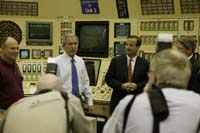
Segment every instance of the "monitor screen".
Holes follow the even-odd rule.
[[[99,73],[101,62],[101,60],[99,59],[84,59],[84,60],[88,74],[90,81],[90,85],[92,86],[96,86],[97,84]]]
[[[20,57],[20,59],[29,59],[30,57],[30,50],[28,49],[20,49],[19,55]]]
[[[115,31],[114,37],[117,38],[121,38],[121,37],[125,38],[130,35],[130,23],[115,23],[115,28],[114,33]]]
[[[126,42],[114,42],[114,55],[116,56],[125,55],[126,53]]]
[[[32,59],[40,59],[42,54],[42,53],[41,49],[32,49]]]
[[[27,22],[26,31],[27,31],[26,36],[26,41],[28,45],[52,45],[52,23],[50,22]]]
[[[108,43],[109,29],[109,22],[107,21],[76,21],[75,27],[76,29],[76,34],[79,38],[79,44],[78,55],[88,57],[108,57],[108,51],[109,47]]]
[[[43,57],[46,59],[50,57],[52,57],[52,53],[53,53],[52,49],[44,49],[43,52]]]

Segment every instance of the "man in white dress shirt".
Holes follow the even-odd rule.
[[[194,92],[186,90],[187,85],[191,74],[190,63],[185,55],[176,50],[168,49],[167,50],[163,50],[156,54],[151,62],[149,77],[149,85],[151,88],[151,84],[158,86],[162,91],[166,99],[169,110],[169,115],[165,120],[160,122],[160,133],[197,133],[198,127],[200,120],[200,96]],[[127,118],[127,122],[125,130],[125,133],[151,133],[153,130],[153,124],[154,118],[152,114],[152,111],[150,103],[147,92],[143,92],[143,93],[137,96],[130,110],[129,114]],[[133,95],[129,95],[122,99],[116,109],[104,127],[103,133],[122,133],[123,122],[124,116],[124,111],[128,103],[132,99]],[[146,89],[152,89],[148,88]]]
[[[72,87],[72,81],[71,60],[73,59],[76,67],[78,80],[78,85],[80,96],[81,97],[85,97],[89,108],[89,112],[92,112],[93,106],[92,93],[89,84],[89,79],[86,68],[85,64],[82,58],[76,55],[76,54],[78,50],[78,46],[79,40],[77,36],[73,35],[67,35],[65,38],[65,42],[63,45],[65,52],[57,57],[56,61],[57,65],[57,76],[60,77],[61,80],[63,84],[63,91],[71,93],[73,92]]]

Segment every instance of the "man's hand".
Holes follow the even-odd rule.
[[[137,87],[137,84],[135,83],[129,83],[128,89],[130,90],[128,91],[135,91]]]
[[[122,89],[126,90],[127,92],[131,92],[136,90],[137,86],[137,84],[135,83],[123,83],[122,85]]]

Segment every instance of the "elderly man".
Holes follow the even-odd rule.
[[[190,61],[192,66],[191,65],[192,70],[191,77],[188,85],[188,89],[191,90],[192,90],[197,93],[200,94],[200,62],[196,59],[195,58],[194,54],[197,44],[196,45],[196,40],[191,36],[187,36],[185,37],[180,39],[177,45],[177,49],[186,55]]]
[[[150,67],[149,80],[149,84],[153,84],[157,87],[157,91],[162,93],[165,100],[168,108],[169,114],[164,121],[159,122],[160,127],[158,131],[161,133],[196,133],[198,129],[200,120],[200,96],[194,92],[186,90],[190,76],[191,72],[190,63],[185,55],[176,50],[170,49],[166,50],[163,50],[156,54],[152,60]],[[134,103],[132,103],[130,107],[129,114],[125,117],[124,113],[126,112],[127,106],[130,102],[134,96],[130,95],[121,100],[119,104],[113,114],[105,125],[103,133],[123,133],[123,129],[125,133],[149,133],[153,131],[155,118],[152,112],[152,102],[149,93],[156,89],[154,88],[148,92],[144,92],[136,97]],[[123,125],[124,121],[122,120],[127,117],[126,126]],[[156,102],[157,95],[153,96]]]
[[[9,108],[7,114],[4,127],[4,133],[70,133],[71,130],[74,133],[95,133],[94,128],[91,121],[85,116],[79,99],[69,93],[67,99],[64,100],[59,91],[63,88],[60,81],[56,76],[51,74],[47,74],[40,78],[38,82],[38,89],[35,96],[30,97],[22,99],[18,102],[17,102]]]

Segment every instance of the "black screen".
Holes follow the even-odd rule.
[[[116,56],[125,55],[126,53],[126,42],[114,42],[114,55]]]
[[[29,39],[50,39],[50,24],[33,24],[35,23],[31,24],[30,22],[29,27]]]
[[[52,26],[52,22],[27,22],[26,29],[27,27],[26,40],[27,44],[30,45],[42,45],[40,46],[47,45],[52,45],[52,41],[53,39],[52,34],[53,30]]]
[[[96,86],[98,79],[100,69],[101,61],[102,60],[96,59],[84,59],[84,60],[86,67],[87,71],[90,81],[90,85],[95,86]]]
[[[81,22],[76,22],[76,33],[79,38],[79,44],[78,55],[82,56],[91,57],[108,57],[108,38],[109,22],[107,21],[97,21],[93,22],[89,21],[79,21]]]

